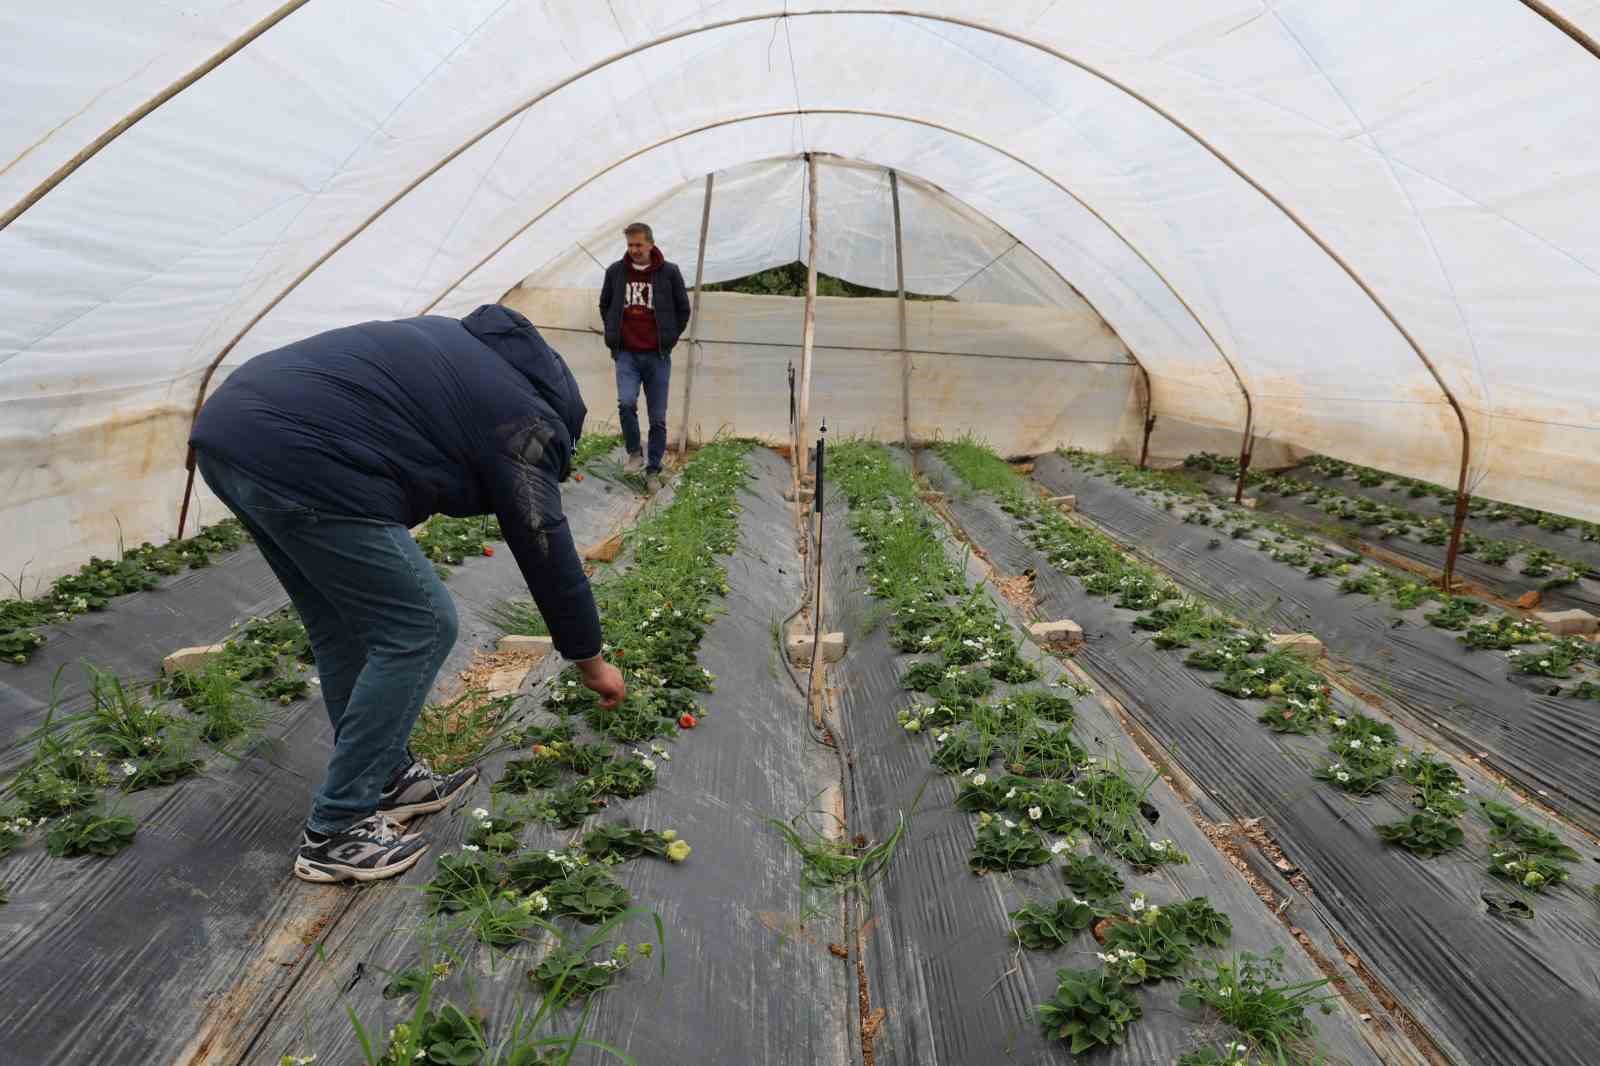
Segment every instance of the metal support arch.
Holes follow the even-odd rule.
[[[1435,379],[1459,419],[1462,433],[1462,456],[1456,509],[1464,515],[1468,496],[1466,484],[1470,459],[1470,430],[1463,408],[1418,342],[1362,277],[1289,207],[1182,120],[1124,82],[1086,62],[1017,33],[968,19],[908,10],[844,8],[791,13],[786,10],[717,21],[643,41],[603,59],[540,92],[494,122],[426,170],[303,271],[236,336],[203,374],[194,409],[196,417],[215,369],[239,340],[311,273],[403,197],[478,141],[543,99],[587,75],[641,51],[670,41],[743,23],[781,18],[844,15],[915,18],[957,25],[1001,37],[1052,56],[1102,80],[1163,117],[1267,199],[1340,266],[1404,338]],[[65,176],[133,124],[232,55],[308,0],[291,0],[222,52],[98,139],[50,183],[6,215],[5,225],[51,190]],[[1448,591],[1461,531],[1460,521],[1452,533],[1443,581]],[[1566,21],[1554,19],[1547,5],[1532,2],[1530,8],[1562,29]],[[1246,452],[1250,433],[1249,394],[1239,380],[1247,405]],[[1587,35],[1573,39],[1594,52]],[[189,493],[186,489],[183,509],[186,513]],[[189,457],[191,488],[193,455]]]

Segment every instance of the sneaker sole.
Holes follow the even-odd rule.
[[[453,791],[441,797],[431,800],[389,808],[380,807],[378,812],[392,821],[403,824],[410,819],[416,816],[435,812],[443,809],[465,790],[475,783],[478,778],[478,773],[475,769],[471,775]]]
[[[350,880],[365,882],[380,880],[399,875],[414,866],[427,851],[426,845],[399,862],[379,868],[361,868],[329,863],[315,862],[297,857],[293,872],[298,879],[313,883],[335,883]]]

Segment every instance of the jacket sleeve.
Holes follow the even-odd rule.
[[[567,660],[588,659],[600,653],[603,639],[597,608],[562,509],[558,477],[552,461],[559,442],[541,420],[536,420],[498,438],[493,479],[495,510],[503,535],[516,560],[535,603],[550,632],[555,649]]]
[[[687,328],[691,314],[692,307],[681,270],[674,266],[671,278],[673,300],[677,311],[678,323],[680,336]]]
[[[603,322],[608,313],[612,299],[612,289],[611,268],[606,269],[600,289],[598,301],[599,311]]]

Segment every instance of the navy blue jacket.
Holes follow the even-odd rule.
[[[596,607],[562,509],[559,483],[567,478],[587,410],[566,364],[522,314],[492,303],[461,320],[437,316],[356,325],[320,334],[253,358],[234,371],[201,409],[189,443],[237,467],[269,487],[324,513],[414,526],[436,512],[457,517],[494,512],[556,646],[568,660],[598,655],[603,641]]]
[[[654,309],[659,355],[668,357],[688,325],[692,307],[681,271],[676,264],[666,260],[658,247],[652,247],[652,261],[655,266],[655,284],[657,291],[654,302]],[[628,271],[628,256],[624,256],[607,268],[600,291],[598,305],[603,324],[604,340],[614,359],[622,344],[621,325],[625,301],[623,293]]]

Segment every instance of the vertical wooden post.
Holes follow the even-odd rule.
[[[705,179],[704,199],[698,249],[688,343],[689,358],[685,370],[685,391],[678,446],[680,456],[686,451],[689,437],[690,411],[695,364],[699,361],[698,334],[701,310],[701,294],[714,180],[714,174],[708,173]]]
[[[889,169],[889,176],[893,215],[897,285],[898,335],[901,365],[901,389],[902,441],[909,451],[911,446],[910,423],[910,394],[911,366],[908,348],[907,327],[907,307],[904,271],[902,225],[897,173],[894,169]]]
[[[1242,446],[1238,464],[1239,470],[1234,499],[1236,503],[1242,502],[1246,485],[1246,481],[1253,450],[1253,429],[1247,428]]]
[[[1153,393],[1149,375],[1143,365],[1139,364],[1140,379],[1143,386],[1143,437],[1138,465],[1139,469],[1147,469],[1150,438],[1156,423],[1156,417],[1153,411]]]
[[[1454,519],[1441,580],[1441,586],[1446,595],[1454,596],[1454,571],[1471,499],[1470,494],[1463,490],[1458,490]]]
[[[808,266],[801,354],[801,384],[799,400],[798,435],[799,450],[796,457],[800,475],[805,476],[807,460],[807,430],[812,374],[817,278],[818,239],[817,234],[817,171],[815,155],[807,153],[808,202]]]

